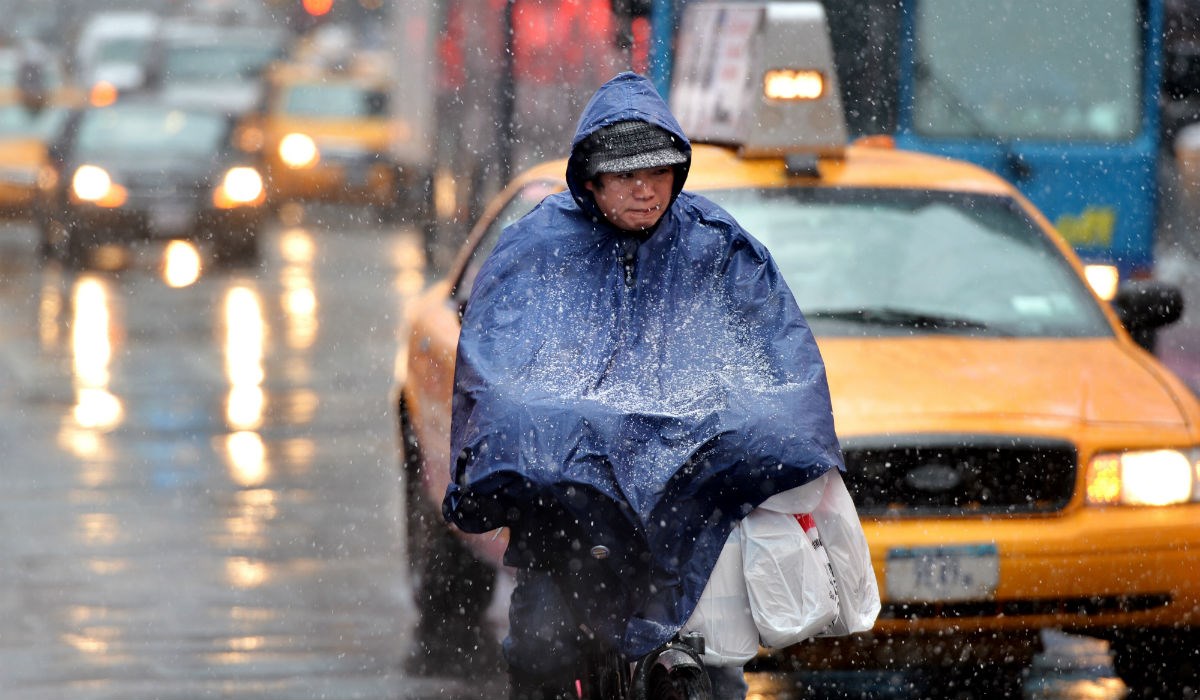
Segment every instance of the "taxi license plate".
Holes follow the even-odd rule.
[[[158,235],[177,235],[186,231],[191,223],[192,215],[190,211],[184,208],[163,207],[151,211],[149,223],[151,230]]]
[[[945,602],[989,599],[994,595],[999,579],[999,560],[997,547],[993,544],[912,548],[896,548],[889,550],[886,563],[886,585],[889,599],[898,602]]]

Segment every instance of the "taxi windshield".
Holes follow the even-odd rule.
[[[354,84],[343,84],[315,83],[292,86],[287,92],[283,101],[283,111],[287,114],[300,117],[333,118],[376,117],[387,115],[387,95],[381,91]]]
[[[77,155],[117,152],[144,152],[163,157],[189,156],[208,156],[218,150],[227,133],[227,121],[221,115],[160,108],[112,107],[89,111],[80,122],[76,138]]]
[[[1015,337],[1111,337],[1112,330],[1081,278],[1048,239],[1009,197],[907,190],[794,188],[721,190],[703,193],[724,207],[771,251],[816,335],[850,336],[933,333]]]

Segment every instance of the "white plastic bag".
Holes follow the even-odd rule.
[[[743,566],[752,615],[762,644],[774,648],[789,646],[817,636],[833,624],[839,611],[836,587],[815,521],[809,515],[778,512],[759,506],[742,520]],[[814,483],[813,489],[820,489],[822,484]]]
[[[751,615],[742,564],[741,525],[737,523],[726,542],[694,612],[683,628],[684,632],[698,632],[704,635],[706,650],[703,656],[704,664],[711,666],[742,666],[756,655],[759,649],[759,635]]]
[[[777,493],[758,505],[758,508],[786,514],[800,514],[813,512],[821,501],[829,478],[829,471],[811,481],[795,488]]]
[[[828,476],[819,504],[813,509],[812,514],[831,564],[837,588],[839,613],[835,622],[817,636],[841,636],[871,630],[880,611],[880,598],[877,581],[872,567],[869,548],[854,503],[838,470],[827,471]]]

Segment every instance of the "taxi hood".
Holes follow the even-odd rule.
[[[842,437],[883,432],[922,432],[971,431],[1002,424],[1008,431],[1027,421],[1032,432],[1044,432],[1050,426],[1101,424],[1114,426],[1151,425],[1161,427],[1182,427],[1186,421],[1170,388],[1131,352],[1111,339],[990,339],[929,336],[920,338],[822,338],[818,341],[826,362],[838,432]]]

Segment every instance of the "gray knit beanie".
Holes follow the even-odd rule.
[[[630,120],[615,123],[597,130],[583,143],[586,162],[585,174],[589,180],[600,173],[628,172],[639,169],[678,165],[687,162],[687,157],[675,144],[675,138],[666,130],[641,120]]]

